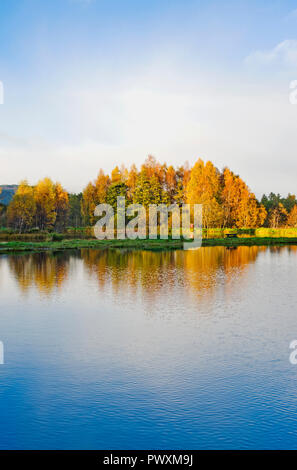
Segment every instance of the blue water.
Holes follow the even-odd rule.
[[[80,252],[10,256],[0,256],[0,340],[4,343],[5,362],[0,368],[0,449],[264,449],[297,448],[297,367],[289,362],[289,344],[297,335],[297,251],[286,247],[278,249],[243,247],[231,250],[220,247],[187,252],[180,251],[163,253],[84,250]]]

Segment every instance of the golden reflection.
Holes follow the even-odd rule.
[[[243,246],[235,248],[215,247],[205,247],[195,251],[163,251],[159,252],[124,250],[103,250],[85,249],[73,252],[47,253],[24,255],[8,255],[8,265],[18,282],[20,288],[24,293],[34,286],[42,293],[49,295],[54,289],[62,287],[68,276],[71,259],[76,258],[82,265],[89,277],[95,278],[100,290],[110,285],[114,294],[124,291],[132,295],[145,295],[146,299],[154,302],[162,290],[170,293],[176,287],[182,286],[193,295],[200,297],[203,295],[212,296],[219,282],[223,280],[224,286],[232,285],[233,279],[243,279],[248,265],[255,262],[258,256],[268,250],[272,252],[280,252],[284,250],[296,253],[297,246],[281,247],[252,247]]]
[[[12,255],[8,257],[9,268],[14,275],[22,292],[27,292],[34,285],[42,294],[50,294],[54,288],[61,288],[67,277],[69,260],[69,254],[60,254],[56,255],[44,253],[36,253],[28,255]]]
[[[98,251],[85,249],[80,252],[85,266],[90,276],[95,275],[101,289],[108,283],[112,284],[113,292],[117,293],[124,290],[132,294],[140,291],[146,295],[147,300],[155,300],[163,289],[169,292],[178,286],[182,286],[199,295],[211,294],[217,285],[219,276],[223,276],[226,286],[235,275],[237,278],[242,277],[248,265],[256,261],[258,255],[266,250],[266,247],[247,247],[243,246],[232,249],[221,247],[207,247],[194,251],[177,251],[155,252],[145,251],[111,250]]]

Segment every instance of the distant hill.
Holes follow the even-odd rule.
[[[17,185],[0,185],[1,190],[0,195],[0,204],[7,205],[8,205],[12,198],[18,187]]]

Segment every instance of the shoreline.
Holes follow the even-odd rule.
[[[173,250],[183,249],[183,240],[152,240],[148,239],[140,240],[139,239],[133,240],[128,239],[124,240],[117,240],[72,239],[68,240],[35,242],[11,241],[4,241],[0,243],[0,254],[23,252],[63,251],[73,249],[134,249],[154,251]],[[203,239],[202,243],[202,247],[208,247],[223,246],[227,247],[250,246],[276,246],[293,245],[297,246],[297,238],[293,237],[251,237],[247,238],[217,238]]]

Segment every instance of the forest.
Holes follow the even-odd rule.
[[[80,194],[69,194],[59,182],[54,183],[48,176],[31,186],[26,180],[20,182],[8,206],[1,205],[0,226],[20,233],[45,231],[61,233],[70,228],[90,227],[95,224],[94,208],[99,204],[107,203],[116,208],[117,196],[125,196],[127,204],[138,203],[146,207],[152,204],[163,204],[170,205],[175,203],[181,206],[185,203],[194,204],[203,204],[203,228],[257,228],[261,227],[280,228],[297,227],[297,203],[296,196],[291,194],[284,198],[277,194],[263,195],[260,202],[240,176],[235,174],[227,167],[220,172],[211,161],[204,162],[200,158],[191,169],[188,164],[175,168],[171,165],[161,164],[150,155],[138,170],[134,164],[128,170],[124,165],[115,167],[108,176],[101,168],[94,182],[90,181]]]

